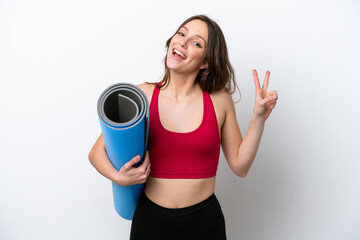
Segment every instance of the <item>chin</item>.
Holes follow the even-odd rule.
[[[172,61],[172,59],[166,59],[166,67],[170,70],[177,71],[175,70],[180,70],[177,62]]]

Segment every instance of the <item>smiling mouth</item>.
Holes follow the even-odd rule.
[[[173,51],[173,55],[177,54],[177,56],[178,54],[181,58],[186,59],[186,55],[181,52],[178,50],[174,48]]]

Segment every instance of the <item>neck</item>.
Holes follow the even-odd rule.
[[[170,76],[168,86],[164,89],[168,96],[172,98],[176,101],[180,101],[185,98],[192,94],[195,91],[199,90],[200,88],[198,84],[195,84],[195,79],[197,75],[197,73],[186,75],[179,74],[172,71],[170,71]]]

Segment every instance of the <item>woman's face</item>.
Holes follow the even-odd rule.
[[[170,42],[167,54],[166,60],[166,64],[169,69],[176,72],[181,73],[189,74],[200,71],[199,70],[207,67],[205,60],[207,44],[208,44],[208,28],[206,23],[200,20],[192,20],[183,26],[172,38]]]

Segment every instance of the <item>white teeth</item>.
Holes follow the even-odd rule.
[[[176,49],[174,49],[174,52],[179,55],[183,58],[185,59],[185,57],[181,52]]]

